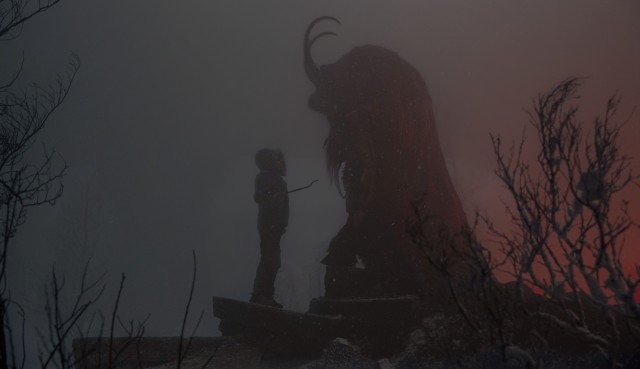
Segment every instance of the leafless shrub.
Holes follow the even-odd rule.
[[[59,369],[75,368],[75,360],[70,345],[71,336],[78,330],[80,321],[96,303],[103,293],[105,289],[101,276],[92,281],[88,281],[88,263],[82,274],[77,292],[69,301],[65,293],[66,280],[57,273],[54,266],[49,284],[45,288],[45,310],[48,322],[46,331],[38,329],[37,333],[40,339],[40,344],[38,358],[43,369],[53,366]],[[95,322],[92,317],[90,323]]]
[[[581,79],[571,77],[562,81],[548,92],[537,96],[529,113],[530,125],[535,130],[537,155],[534,162],[527,161],[525,145],[530,144],[524,134],[518,144],[506,150],[499,136],[491,136],[497,165],[496,174],[506,188],[510,198],[504,205],[513,225],[508,231],[498,227],[486,216],[477,216],[475,226],[464,238],[465,242],[444,241],[439,245],[429,245],[421,234],[424,217],[419,201],[414,204],[415,219],[408,223],[408,230],[417,245],[424,250],[432,264],[448,278],[456,303],[470,325],[480,332],[488,333],[491,340],[502,352],[505,363],[517,357],[527,367],[542,366],[541,360],[535,358],[536,344],[518,342],[518,336],[536,337],[541,344],[548,344],[550,337],[540,332],[541,324],[548,324],[576,339],[572,345],[600,353],[610,368],[618,365],[621,351],[629,352],[633,336],[637,338],[640,331],[640,310],[634,297],[640,281],[640,268],[636,265],[632,273],[625,269],[623,251],[625,236],[632,227],[638,227],[628,215],[628,201],[620,198],[622,193],[637,184],[637,176],[631,171],[631,158],[624,154],[618,142],[624,123],[615,119],[620,100],[616,95],[608,99],[603,116],[595,118],[589,128],[578,120],[578,107],[574,104]],[[441,256],[440,249],[445,249],[474,272],[463,288],[455,285],[455,278]],[[497,246],[490,248],[477,241],[474,235],[478,223],[486,227]],[[497,273],[510,276],[511,282],[505,284],[497,282]]]
[[[7,308],[18,305],[11,299],[6,277],[7,257],[10,244],[20,226],[25,222],[28,209],[46,204],[51,204],[61,196],[63,187],[60,181],[66,170],[66,164],[53,150],[42,147],[42,154],[35,154],[37,138],[51,116],[65,100],[79,67],[79,58],[74,55],[71,59],[67,70],[63,74],[56,77],[48,86],[44,87],[34,83],[22,90],[15,89],[16,83],[22,71],[23,61],[10,76],[0,76],[0,157],[0,357],[0,369],[16,368],[22,365],[17,363],[13,334],[17,334],[10,325]],[[0,41],[6,41],[18,37],[27,21],[57,5],[61,0],[30,1],[26,0],[0,0]]]

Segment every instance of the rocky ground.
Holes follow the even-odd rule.
[[[528,356],[514,348],[508,350],[506,365],[503,356],[503,352],[492,348],[488,341],[464,339],[473,335],[459,314],[435,314],[422,320],[421,324],[404,338],[401,351],[388,357],[373,357],[364,354],[358,345],[343,338],[335,338],[316,356],[285,354],[266,351],[263,344],[250,337],[228,337],[194,338],[184,361],[179,366],[183,369],[210,369],[214,368],[235,369],[415,369],[535,368],[537,364],[529,359],[538,360],[542,369],[567,369],[604,368],[609,367],[596,350],[570,354],[560,353],[552,347],[530,350]],[[177,368],[177,338],[145,338],[123,350],[118,359],[116,367],[124,369],[136,369],[143,368],[164,369]],[[640,369],[640,350],[620,354],[620,368]],[[84,368],[106,368],[107,342],[103,341],[101,360],[86,361]],[[124,342],[116,340],[114,346],[118,350]]]
[[[140,369],[144,368],[165,369],[320,369],[449,369],[504,368],[589,369],[613,367],[596,348],[588,345],[584,339],[543,320],[535,320],[529,315],[513,315],[509,333],[509,345],[499,346],[497,336],[501,333],[491,324],[481,324],[488,315],[463,316],[456,308],[440,309],[427,306],[410,296],[396,298],[351,300],[316,299],[311,304],[310,313],[301,313],[222,298],[214,298],[214,314],[222,319],[221,330],[226,336],[212,337],[198,337],[182,340],[185,353],[179,361],[178,354],[179,337],[126,339],[95,338],[74,341],[75,356],[82,359],[80,369]],[[619,329],[618,336],[617,368],[640,369],[640,342]],[[598,309],[587,311],[593,332],[604,336],[612,331]],[[468,319],[475,320],[474,327],[468,324]]]

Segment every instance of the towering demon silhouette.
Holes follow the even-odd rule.
[[[326,116],[330,129],[325,145],[327,167],[330,176],[344,195],[348,214],[347,222],[331,242],[327,256],[322,262],[327,265],[325,288],[327,297],[370,297],[395,296],[410,293],[423,295],[431,293],[440,279],[427,263],[421,251],[412,243],[405,230],[405,221],[412,217],[411,202],[422,197],[430,220],[425,229],[432,242],[442,242],[443,237],[455,235],[466,227],[466,219],[446,168],[439,142],[427,87],[419,72],[395,53],[382,47],[368,45],[355,47],[333,64],[318,66],[313,61],[311,48],[318,39],[334,32],[322,32],[311,38],[312,29],[321,20],[339,21],[332,17],[321,17],[314,20],[307,28],[304,39],[304,66],[308,77],[316,88],[309,100],[310,107]]]

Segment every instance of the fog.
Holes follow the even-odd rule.
[[[50,119],[40,140],[61,154],[68,165],[64,195],[55,205],[31,209],[11,248],[8,276],[12,297],[23,305],[32,323],[43,320],[42,290],[53,264],[66,275],[70,286],[88,260],[94,277],[106,272],[107,289],[101,303],[108,310],[112,305],[121,272],[127,276],[119,314],[125,319],[143,319],[148,313],[147,335],[178,336],[192,272],[191,249],[197,253],[197,282],[191,314],[205,311],[198,335],[217,335],[217,322],[211,314],[211,295],[248,300],[259,255],[256,225],[257,205],[253,202],[254,152],[263,147],[281,147],[287,159],[289,188],[295,188],[320,179],[312,188],[291,195],[291,218],[282,242],[283,266],[277,280],[277,299],[293,310],[306,310],[309,299],[322,294],[320,257],[345,219],[343,200],[326,175],[322,145],[328,129],[324,118],[306,107],[313,86],[306,78],[302,63],[302,38],[307,24],[319,15],[334,15],[343,25],[321,24],[339,35],[321,40],[313,49],[319,65],[333,61],[356,45],[375,44],[394,50],[422,73],[433,99],[436,121],[448,168],[469,218],[477,210],[504,221],[503,199],[507,196],[494,176],[490,133],[500,134],[508,141],[519,139],[532,98],[569,75],[588,77],[581,91],[581,115],[587,120],[604,110],[607,96],[617,92],[623,99],[619,117],[627,117],[640,102],[640,2],[569,1],[556,2],[472,1],[275,1],[97,1],[67,0],[26,24],[20,38],[3,44],[2,71],[10,70],[25,56],[21,83],[35,81],[44,85],[65,67],[72,52],[79,55],[82,66],[66,102]],[[622,139],[623,148],[639,158],[640,114],[637,110]],[[638,221],[640,198],[637,190],[629,195],[632,216]],[[629,252],[630,260],[640,260],[638,250]]]

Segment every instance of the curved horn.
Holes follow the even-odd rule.
[[[320,38],[327,35],[337,35],[333,32],[324,32],[317,35],[311,39],[309,38],[311,31],[315,25],[319,22],[323,20],[332,20],[339,24],[342,24],[337,18],[330,16],[322,16],[313,20],[307,28],[305,32],[304,41],[304,64],[306,73],[308,77],[311,81],[315,83],[317,78],[319,68],[315,64],[312,57],[311,52],[311,48],[316,41]]]

